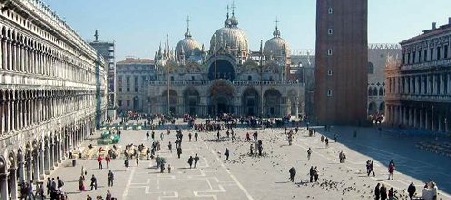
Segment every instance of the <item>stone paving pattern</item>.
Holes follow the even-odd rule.
[[[172,154],[167,147],[168,141],[175,142],[175,131],[171,131],[170,135],[166,135],[161,144],[162,149],[156,154],[165,158],[172,168],[171,173],[161,173],[155,167],[155,160],[140,159],[138,165],[131,159],[129,169],[124,168],[123,156],[111,161],[108,168],[115,173],[114,187],[107,187],[107,170],[105,161],[103,170],[98,170],[97,151],[91,151],[88,160],[78,159],[76,167],[72,167],[69,160],[52,173],[50,177],[60,176],[65,182],[63,190],[67,192],[70,199],[85,199],[88,194],[92,197],[99,195],[105,196],[107,189],[118,199],[223,199],[231,200],[236,199],[372,199],[372,192],[377,182],[383,182],[388,188],[393,187],[398,190],[398,196],[405,195],[408,185],[413,181],[417,187],[417,193],[421,193],[424,180],[434,179],[437,183],[440,190],[439,199],[450,199],[451,177],[448,171],[451,167],[451,161],[446,157],[415,148],[415,143],[425,138],[391,135],[372,128],[333,127],[331,131],[325,133],[322,128],[317,127],[317,134],[309,138],[304,126],[295,137],[293,145],[289,146],[285,138],[283,129],[257,129],[260,138],[263,142],[265,156],[260,157],[248,155],[250,143],[244,141],[246,132],[252,133],[256,130],[243,128],[235,129],[238,140],[234,142],[225,137],[225,130],[221,131],[221,140],[216,142],[216,132],[199,132],[199,141],[188,141],[188,130],[183,130],[183,151],[181,159],[177,159],[174,143]],[[146,140],[146,130],[123,130],[118,144],[122,149],[129,143],[150,145],[152,139]],[[78,191],[78,179],[83,165],[88,171],[88,179],[93,174],[98,178],[99,189],[95,191]],[[308,183],[310,166],[319,166],[319,183]],[[369,159],[374,159],[376,177],[367,177],[365,163]],[[396,162],[396,170],[393,180],[388,180],[387,164],[392,159]],[[190,170],[187,160],[190,155],[194,156],[197,152],[200,158],[197,168]],[[321,132],[330,137],[338,135],[337,144],[331,138],[328,149],[320,140]],[[293,165],[297,172],[294,184],[288,180],[289,175],[288,171]],[[345,153],[347,158],[345,163],[339,163],[338,154],[342,149]],[[312,160],[307,160],[306,151],[310,146],[313,150]],[[231,153],[229,160],[225,162],[224,151],[227,146]],[[90,143],[97,147],[96,140],[84,142],[83,149]],[[156,139],[160,134],[166,130],[156,130]],[[353,130],[357,130],[357,138],[352,136]],[[99,131],[92,138],[99,137]],[[85,185],[89,186],[89,181],[85,181]]]

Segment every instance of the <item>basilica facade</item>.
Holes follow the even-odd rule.
[[[149,113],[168,113],[178,116],[185,114],[195,115],[200,117],[211,116],[223,113],[229,113],[242,116],[282,117],[287,115],[296,116],[304,112],[304,83],[298,81],[295,76],[290,70],[291,63],[289,45],[281,36],[281,32],[276,25],[272,38],[264,42],[260,41],[260,48],[254,51],[249,49],[246,32],[238,27],[238,21],[233,11],[231,16],[227,15],[223,27],[215,31],[211,38],[209,50],[207,49],[192,37],[188,26],[185,34],[185,38],[177,43],[175,50],[170,50],[168,43],[155,53],[156,79],[149,82]]]

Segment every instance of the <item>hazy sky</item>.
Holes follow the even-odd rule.
[[[174,48],[177,42],[183,38],[186,30],[186,16],[190,17],[190,29],[192,36],[208,49],[210,39],[215,31],[224,26],[227,4],[231,5],[233,1],[229,0],[42,0],[86,40],[94,40],[95,29],[99,30],[100,40],[115,41],[117,61],[129,56],[153,59],[160,42],[164,43],[168,34],[170,46]],[[289,44],[292,50],[314,49],[315,39],[315,0],[235,0],[235,15],[238,19],[240,28],[246,32],[251,50],[258,50],[261,40],[265,41],[273,37],[276,16],[279,21],[278,26],[282,36]],[[448,23],[448,17],[451,17],[451,0],[368,0],[368,37],[369,43],[396,43],[420,34],[422,30],[431,28],[431,24],[434,20],[438,26]]]

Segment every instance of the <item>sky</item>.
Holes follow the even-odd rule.
[[[167,38],[171,48],[175,48],[178,41],[184,38],[186,30],[186,19],[188,15],[190,19],[189,25],[192,36],[208,50],[211,37],[217,29],[224,27],[224,20],[226,19],[227,5],[232,5],[233,0],[72,0],[41,0],[46,4],[74,29],[84,40],[93,41],[95,29],[99,31],[99,40],[106,41],[114,41],[116,45],[116,61],[122,60],[128,57],[153,59],[160,43],[164,44]],[[291,50],[313,50],[315,45],[315,12],[316,0],[235,0],[235,14],[239,22],[238,27],[245,31],[248,39],[248,44],[251,50],[258,50],[261,40],[265,41],[272,38],[276,19],[278,20],[278,27],[281,32],[281,37],[287,41]],[[451,16],[449,9],[451,5],[451,0],[433,0],[429,1],[419,0],[368,0],[368,43],[398,43],[403,40],[419,35],[424,29],[430,29],[432,22],[437,22],[437,26],[446,24]]]

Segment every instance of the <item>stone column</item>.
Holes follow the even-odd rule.
[[[1,199],[3,200],[7,200],[11,199],[9,197],[8,183],[7,178],[7,173],[3,173],[1,174],[0,175],[0,183]],[[6,163],[5,164],[6,166]]]
[[[15,117],[16,119],[15,110],[15,103],[14,103],[15,101],[14,100],[10,100],[10,110],[9,108],[10,113],[10,117],[11,125],[10,130],[16,130],[15,127]]]
[[[437,76],[438,75],[434,74],[432,76],[432,84],[433,82],[432,89],[432,93],[433,95],[437,95],[438,94],[437,87],[438,79],[437,81]]]
[[[54,170],[55,164],[55,147],[54,140],[52,137],[50,144],[50,149],[49,147],[50,153],[50,170]]]
[[[50,167],[51,163],[50,158],[51,157],[50,142],[51,141],[46,141],[44,152],[45,159],[43,160],[45,161],[44,164],[45,174],[48,175],[50,174],[51,166]]]
[[[424,123],[425,121],[424,127],[425,129],[429,129],[430,125],[429,119],[428,112],[427,110],[424,110],[425,116]]]
[[[9,168],[9,172],[10,180],[9,184],[11,191],[11,199],[14,200],[18,199],[17,190],[18,192],[17,175],[17,169],[15,168],[11,168],[10,170]]]
[[[447,84],[446,82],[447,86],[447,94],[451,94],[451,76],[448,72],[447,77]]]
[[[31,151],[27,152],[29,151],[27,150],[26,166],[26,174],[27,178],[26,181],[29,182],[30,182],[31,179],[32,181],[32,175],[33,159]]]
[[[21,159],[18,160],[18,168],[17,166],[18,174],[20,182],[24,181],[25,177],[24,176],[24,158],[22,154]]]
[[[438,121],[438,131],[441,132],[442,130],[443,123],[442,125],[443,122],[443,120],[441,116],[442,115],[437,115]]]
[[[413,127],[416,128],[417,128],[417,124],[418,122],[417,123],[418,119],[418,111],[417,113],[418,109],[417,108],[413,108]]]
[[[42,179],[43,181],[45,173],[44,168],[45,159],[44,158],[45,153],[44,150],[45,147],[41,144],[41,146],[39,150],[39,169],[40,179]]]
[[[38,181],[40,180],[39,167],[39,160],[38,151],[40,150],[36,149],[35,149],[33,153],[34,154],[33,157],[33,181]]]

